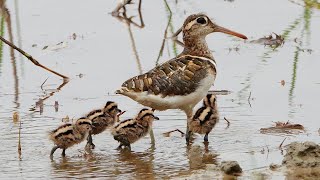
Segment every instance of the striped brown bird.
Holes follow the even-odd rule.
[[[50,132],[49,136],[50,140],[52,140],[55,145],[52,149],[50,154],[50,158],[52,159],[54,152],[59,148],[63,150],[62,152],[62,156],[65,156],[65,150],[70,147],[83,141],[87,136],[91,130],[91,120],[88,119],[84,117],[83,117],[79,119],[73,124],[65,124]]]
[[[112,127],[116,122],[119,122],[119,113],[121,113],[121,111],[116,103],[111,101],[108,101],[104,107],[105,108],[94,110],[87,114],[86,117],[92,121],[92,131],[90,131],[87,144],[94,148],[95,146],[92,141],[92,135],[94,135],[99,134],[103,132],[108,128]]]
[[[188,121],[189,132],[188,133],[187,143],[189,143],[189,139],[192,132],[193,133],[205,134],[204,139],[205,142],[208,142],[208,135],[214,127],[219,120],[219,115],[217,107],[216,96],[212,94],[208,94],[204,99],[203,102],[203,106],[197,110],[192,119]]]
[[[216,32],[220,32],[232,35],[243,39],[247,39],[246,36],[222,27],[213,22],[209,17],[204,14],[195,14],[188,16],[182,27],[183,39],[185,46],[183,52],[175,58],[164,63],[143,74],[134,77],[124,82],[121,88],[115,93],[124,95],[136,101],[145,106],[147,106],[157,110],[178,109],[183,110],[186,114],[188,119],[192,118],[194,106],[205,97],[209,89],[213,84],[215,80],[217,71],[216,63],[210,50],[208,47],[205,39],[208,34]],[[189,131],[187,126],[187,132]]]
[[[147,109],[145,108],[140,111],[136,117],[132,119],[128,119],[121,122],[114,127],[112,131],[112,135],[114,136],[114,139],[120,142],[118,149],[121,149],[123,145],[124,146],[129,148],[130,150],[131,148],[130,144],[131,144],[135,142],[141,138],[147,135],[152,128],[153,121],[156,119],[157,121],[159,118],[155,116],[154,117],[153,110]]]

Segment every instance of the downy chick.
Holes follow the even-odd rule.
[[[219,120],[219,115],[217,107],[216,98],[216,96],[212,94],[207,94],[203,101],[203,106],[197,110],[192,119],[188,122],[189,130],[188,134],[190,138],[191,133],[194,133],[205,134],[204,141],[208,143],[208,135],[214,127]],[[187,143],[189,143],[189,138],[187,138]]]
[[[119,141],[120,143],[119,147],[116,149],[121,149],[122,146],[128,147],[131,151],[131,146],[129,145],[135,142],[141,138],[147,135],[152,128],[153,121],[156,120],[154,119],[159,120],[159,118],[155,116],[154,115],[152,110],[144,108],[138,114],[134,119],[128,119],[121,122],[114,127],[112,131],[112,135],[113,135],[115,140]]]
[[[65,124],[50,132],[49,137],[54,143],[55,145],[52,149],[50,155],[51,160],[52,158],[54,153],[58,148],[63,149],[62,154],[62,156],[65,156],[65,150],[70,147],[83,141],[87,136],[89,132],[92,128],[91,127],[92,124],[90,120],[84,117],[83,117],[79,119],[73,124]]]
[[[95,146],[92,141],[92,135],[100,134],[108,128],[113,126],[115,123],[119,121],[119,116],[118,114],[122,112],[120,111],[122,110],[118,109],[118,105],[114,102],[110,101],[108,101],[103,109],[100,109],[94,110],[87,114],[87,118],[91,120],[92,122],[92,130],[93,131],[89,132],[88,140],[87,144],[91,145],[92,148],[96,147]]]

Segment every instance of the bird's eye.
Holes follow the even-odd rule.
[[[202,24],[206,24],[207,22],[205,18],[201,17],[197,19],[197,23]]]

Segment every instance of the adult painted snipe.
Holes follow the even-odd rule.
[[[204,14],[195,14],[188,16],[182,27],[183,39],[185,46],[183,52],[176,57],[158,66],[143,74],[131,78],[123,83],[121,88],[115,93],[125,95],[143,105],[157,110],[178,109],[182,110],[187,114],[188,121],[192,118],[194,106],[206,96],[209,89],[213,84],[215,80],[217,71],[216,63],[210,50],[207,45],[205,38],[209,33],[220,32],[236,36],[243,39],[248,39],[245,35],[229,30],[218,25],[213,22]],[[187,135],[189,131],[187,126]]]

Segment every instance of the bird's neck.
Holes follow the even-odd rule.
[[[200,37],[196,37],[185,35],[183,38],[183,39],[185,46],[183,52],[182,51],[181,55],[190,55],[204,57],[214,60],[213,56],[210,50],[207,45],[205,38],[205,36]]]

